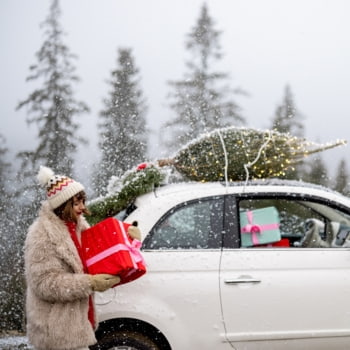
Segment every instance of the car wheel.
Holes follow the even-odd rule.
[[[103,337],[99,339],[98,344],[98,349],[105,350],[160,350],[159,346],[150,338],[138,332],[128,331],[121,331],[117,332],[110,333]]]

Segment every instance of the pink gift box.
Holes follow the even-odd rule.
[[[86,265],[89,273],[94,274],[106,273],[120,276],[121,282],[117,285],[133,281],[146,273],[146,269],[145,262],[140,252],[141,242],[128,236],[127,229],[131,225],[112,218],[108,218],[82,232],[82,248]]]

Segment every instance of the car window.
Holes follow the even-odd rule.
[[[217,248],[221,247],[221,236],[223,224],[223,197],[215,197],[217,198],[204,199],[181,204],[168,212],[154,227],[146,238],[143,244],[144,249],[200,249]]]
[[[239,201],[239,214],[241,241],[241,247],[294,247],[317,248],[333,247],[333,248],[350,246],[350,219],[349,215],[328,205],[309,200],[297,200],[278,198],[268,198],[266,199],[247,199]]]

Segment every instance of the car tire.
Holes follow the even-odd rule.
[[[151,339],[143,334],[138,332],[128,331],[119,331],[110,333],[103,337],[99,339],[98,344],[98,349],[103,350],[156,350],[161,350],[159,346]]]

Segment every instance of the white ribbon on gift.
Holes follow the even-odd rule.
[[[135,239],[130,243],[125,230],[123,223],[118,220],[118,223],[120,227],[125,243],[119,243],[88,259],[87,259],[86,263],[87,267],[92,265],[111,255],[120,251],[129,251],[132,262],[135,269],[137,269],[137,263],[142,262],[144,265],[144,259],[140,252],[141,243],[139,240]]]

